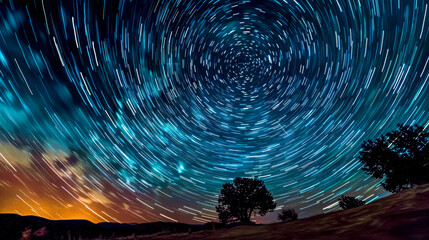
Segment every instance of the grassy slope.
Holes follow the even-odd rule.
[[[221,230],[213,232],[206,231],[189,235],[183,234],[173,235],[156,238],[151,237],[150,239],[238,239],[248,240],[255,239],[261,240],[266,239],[380,239],[429,239],[429,183],[428,185],[418,186],[413,189],[407,190],[375,201],[365,206],[348,210],[323,214],[289,223],[281,223],[268,225],[250,226],[241,226],[230,229]]]

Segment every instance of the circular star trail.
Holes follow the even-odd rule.
[[[364,174],[357,158],[362,142],[390,131],[399,123],[429,125],[428,80],[429,40],[428,1],[327,1],[255,1],[66,1],[59,1],[11,1],[0,3],[0,191],[5,198],[0,211],[34,214],[54,219],[83,218],[95,221],[139,222],[152,221],[206,222],[217,218],[214,208],[222,185],[238,177],[256,177],[263,180],[274,196],[278,207],[295,208],[303,217],[338,209],[336,202],[340,194],[350,194],[371,201],[386,195],[376,180]],[[256,221],[273,222],[275,214]]]

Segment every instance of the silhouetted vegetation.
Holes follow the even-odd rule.
[[[429,133],[425,131],[422,126],[410,126],[398,125],[399,129],[381,136],[374,141],[370,140],[363,143],[359,158],[365,165],[363,169],[366,173],[376,178],[383,179],[382,186],[387,190],[391,192],[396,192],[413,187],[414,184],[423,184],[429,182]]]
[[[360,200],[355,198],[356,197],[349,196],[345,196],[343,194],[339,200],[339,205],[342,209],[346,210],[347,209],[355,208],[360,206],[365,205],[365,201]]]
[[[46,227],[43,227],[35,231],[34,230],[29,228],[25,229],[26,230],[22,232],[22,236],[20,239],[20,240],[24,240],[39,239],[39,240],[43,239],[47,239],[46,237],[47,235],[47,231]]]
[[[266,188],[263,181],[257,179],[245,178],[236,178],[233,183],[234,184],[228,183],[224,184],[218,199],[219,204],[216,208],[219,218],[222,223],[240,222],[242,224],[250,224],[250,218],[253,213],[263,216],[268,212],[273,211],[276,205],[270,192]]]
[[[282,220],[280,221],[285,222],[294,221],[298,219],[298,215],[295,211],[294,209],[283,209],[278,215],[278,220]]]

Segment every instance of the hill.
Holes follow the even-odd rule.
[[[204,225],[190,225],[182,223],[158,222],[135,224],[103,223],[95,224],[86,220],[49,220],[44,218],[33,216],[22,216],[15,214],[0,214],[0,239],[20,239],[26,229],[32,229],[33,233],[40,229],[46,227],[47,233],[42,237],[34,237],[30,239],[93,239],[102,237],[102,239],[117,239],[122,236],[145,235],[158,233],[181,233],[191,231],[199,231],[203,229]]]
[[[105,239],[185,239],[191,240],[198,239],[218,240],[235,239],[241,240],[286,239],[429,239],[429,184],[427,184],[394,194],[361,207],[319,215],[293,222],[264,225],[241,226],[213,231],[206,230],[202,232],[203,228],[211,229],[211,225],[191,225],[180,223],[164,223],[160,222],[139,224],[102,223],[96,224],[83,220],[68,220],[54,221],[32,216],[21,216],[14,214],[0,214],[0,233],[1,239],[19,239],[26,228],[37,230],[46,226],[48,233],[44,238],[34,238],[38,239],[70,239],[80,239],[95,239],[101,236]],[[190,235],[189,230],[193,231]]]
[[[180,239],[208,239],[206,240],[223,239],[251,240],[276,239],[282,240],[291,239],[429,239],[429,184],[403,191],[375,201],[367,205],[352,209],[323,214],[293,222],[267,225],[249,226],[241,226],[209,233],[205,232],[196,233]],[[178,239],[172,236],[172,239]]]

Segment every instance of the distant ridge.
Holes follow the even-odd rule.
[[[15,214],[0,214],[0,239],[20,239],[22,236],[22,232],[29,228],[35,231],[44,227],[46,227],[47,233],[44,237],[36,237],[31,239],[67,239],[70,237],[73,239],[88,239],[97,238],[101,236],[104,238],[114,238],[120,236],[145,235],[163,232],[168,233],[184,233],[199,231],[203,229],[204,225],[191,225],[183,223],[157,222],[137,224],[105,223],[101,223],[95,224],[86,220],[50,220],[35,216],[22,216]]]

